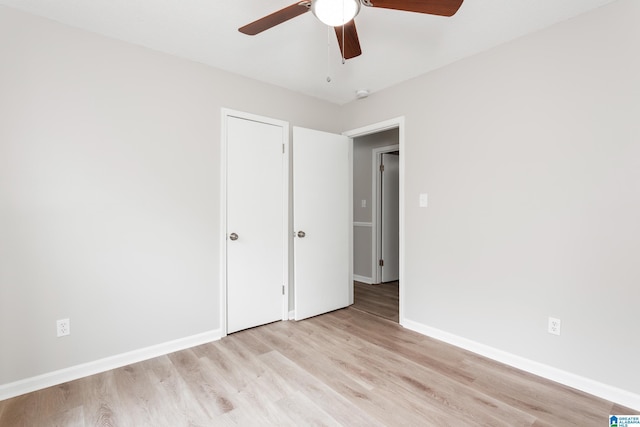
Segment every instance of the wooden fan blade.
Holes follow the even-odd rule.
[[[391,9],[414,12],[428,14],[444,16],[453,16],[458,10],[463,2],[463,0],[370,0],[371,5],[375,7]]]
[[[309,11],[310,2],[306,1],[301,1],[299,2],[284,8],[244,26],[238,29],[241,32],[248,35],[255,35],[261,32],[278,25],[286,21],[305,13]]]
[[[334,27],[340,48],[344,59],[350,59],[361,55],[361,50],[354,19],[342,26]],[[344,35],[344,47],[343,44],[343,33]],[[344,34],[343,31],[343,26],[344,28]]]

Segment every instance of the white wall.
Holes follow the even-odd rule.
[[[338,132],[336,106],[190,62],[72,28],[0,6],[0,328],[0,386],[71,366],[219,329],[219,222],[220,108],[225,107],[281,119],[296,125]],[[59,339],[55,337],[55,320],[68,317],[71,321],[71,336]]]
[[[352,129],[404,115],[406,119],[405,255],[404,310],[406,320],[640,395],[638,302],[640,297],[640,58],[638,51],[640,36],[640,1],[622,0],[605,7],[428,74],[343,107],[344,128]],[[548,315],[562,319],[561,337],[546,333]],[[429,193],[429,208],[418,208],[418,194]]]

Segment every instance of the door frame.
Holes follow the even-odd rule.
[[[379,167],[381,163],[382,155],[388,153],[396,151],[400,151],[400,144],[385,146],[372,149],[372,160],[373,164],[372,171],[373,175],[372,180],[372,222],[372,278],[375,284],[382,283],[382,267],[380,267],[378,262],[382,255],[382,223],[380,220],[380,214],[382,210],[382,200],[378,196],[382,190],[382,174]]]
[[[284,289],[282,297],[282,320],[288,320],[289,284],[289,187],[289,172],[290,134],[288,122],[226,108],[221,108],[220,170],[220,303],[220,325],[221,337],[225,337],[227,333],[227,231],[227,139],[227,118],[232,117],[283,127],[283,152],[282,161],[283,177],[282,190],[284,195],[282,208],[283,234],[283,282]]]
[[[399,133],[398,142],[400,154],[399,163],[399,266],[399,324],[404,325],[404,288],[405,266],[404,258],[405,226],[404,216],[405,194],[405,117],[401,116],[344,132],[342,134],[350,138],[351,151],[353,148],[353,139],[357,137],[369,135],[391,129],[398,128]],[[351,291],[351,302],[353,302],[353,249],[350,250],[351,279],[350,283]],[[350,240],[352,248],[353,236],[353,227],[350,227]],[[353,165],[351,161],[350,168],[351,182],[353,175]],[[350,205],[353,206],[353,199]],[[351,200],[353,198],[353,194],[351,194]]]

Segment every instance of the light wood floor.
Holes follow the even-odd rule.
[[[280,322],[236,333],[218,341],[0,402],[0,426],[172,426],[305,426],[309,425],[348,426],[554,426],[606,426],[609,414],[630,414],[634,411],[527,374],[404,329],[394,322],[352,308],[348,308],[299,322]]]
[[[399,281],[373,285],[354,281],[354,303],[352,307],[393,321],[399,323]]]

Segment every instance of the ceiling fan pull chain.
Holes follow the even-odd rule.
[[[346,61],[344,52],[346,48],[345,43],[345,25],[347,24],[343,24],[342,27],[342,47],[341,51],[342,57],[342,65],[344,65]]]
[[[330,70],[330,52],[331,32],[331,27],[327,27],[328,32],[326,33],[328,34],[327,41],[327,75],[326,79],[327,83],[331,83]]]
[[[346,22],[344,22],[344,11],[345,11],[344,0],[342,0],[343,6],[343,17],[342,34],[342,46],[341,50],[342,60],[342,65],[344,65],[346,61],[345,58],[345,53],[344,53],[346,48],[345,43],[345,28]]]

